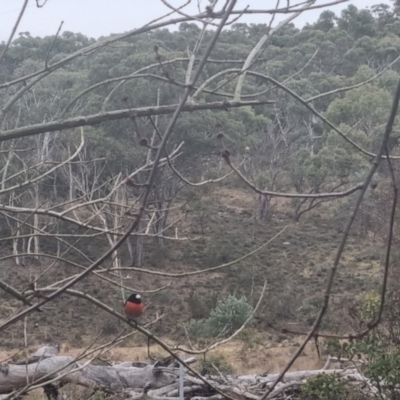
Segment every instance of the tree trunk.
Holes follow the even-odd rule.
[[[135,240],[134,252],[134,256],[133,261],[135,267],[142,267],[143,265],[143,254],[144,240],[143,236],[137,236]],[[139,227],[138,232],[141,232],[141,229],[143,225],[143,221],[139,221]]]
[[[266,195],[258,195],[257,198],[257,202],[256,219],[257,221],[261,221],[263,222],[267,220],[270,216],[270,207],[271,197]]]

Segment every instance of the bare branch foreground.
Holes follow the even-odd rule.
[[[125,399],[137,399],[146,397],[152,399],[179,399],[179,364],[176,360],[169,358],[152,363],[142,362],[124,362],[109,366],[92,365],[90,361],[80,361],[73,357],[58,355],[59,349],[57,345],[49,345],[41,348],[27,360],[8,364],[1,364],[0,381],[0,399],[9,399],[18,391],[27,387],[27,381],[30,390],[42,387],[45,392],[51,390],[58,394],[58,389],[66,384],[73,384],[110,394],[123,393]],[[211,387],[193,375],[188,371],[184,371],[184,395],[198,400],[205,399],[223,399],[221,395],[213,389],[218,389],[234,398],[243,398],[258,400],[265,389],[271,387],[277,377],[277,373],[264,376],[256,375],[249,375],[236,377],[229,375],[206,375]],[[364,387],[363,393],[368,397],[374,395],[376,390],[360,372],[356,362],[351,367],[328,369],[332,362],[339,361],[333,358],[328,358],[327,362],[322,370],[299,371],[287,373],[285,377],[285,381],[276,386],[267,399],[284,399],[298,393],[301,386],[309,379],[321,374],[333,374],[357,387]],[[197,362],[195,358],[185,359],[185,364],[191,364]],[[56,381],[58,386],[52,384]]]
[[[112,111],[86,116],[81,116],[60,121],[56,121],[24,127],[2,132],[0,136],[0,142],[34,135],[45,132],[53,132],[65,129],[70,129],[83,126],[100,124],[105,121],[140,117],[172,114],[175,112],[177,105],[167,105],[169,106],[150,107],[146,107],[135,109],[129,109]],[[191,112],[205,110],[227,110],[230,108],[268,104],[272,104],[272,101],[264,100],[262,101],[228,101],[203,104],[186,104],[182,107],[182,111]]]

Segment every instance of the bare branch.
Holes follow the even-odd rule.
[[[276,234],[270,239],[259,247],[254,250],[235,260],[218,266],[196,271],[179,273],[169,273],[133,267],[123,267],[118,270],[128,270],[142,272],[153,275],[163,276],[173,278],[177,278],[189,276],[196,275],[220,269],[231,266],[253,255],[261,250],[269,244],[279,236],[286,230],[288,226],[286,226]],[[99,273],[106,272],[108,270],[100,270]],[[112,267],[109,271],[113,271]]]
[[[318,198],[337,198],[346,197],[354,193],[359,190],[363,189],[364,183],[360,183],[353,187],[348,190],[342,192],[320,193],[292,193],[276,192],[264,190],[261,190],[254,185],[235,167],[233,165],[230,160],[229,155],[225,153],[223,156],[225,160],[232,170],[255,192],[262,195],[266,195],[278,197],[289,198],[309,198],[313,199]]]
[[[61,21],[61,22],[52,42],[47,52],[45,59],[45,69],[49,68],[48,67],[48,63],[49,57],[55,42],[62,28],[64,21]]]
[[[0,288],[22,302],[26,305],[30,306],[31,304],[26,298],[26,297],[17,290],[10,285],[0,280]]]
[[[352,90],[353,89],[363,86],[375,80],[379,77],[390,68],[398,61],[400,60],[400,56],[398,56],[389,64],[374,76],[364,81],[357,84],[332,90],[309,98],[305,100],[308,103],[326,96]]]
[[[155,115],[164,115],[173,113],[178,105],[167,105],[169,106],[149,107],[111,111],[87,116],[83,116],[67,119],[63,121],[55,121],[18,128],[12,130],[4,131],[0,135],[0,142],[8,140],[30,136],[45,132],[53,132],[61,130],[68,129],[90,125],[95,125],[107,121],[132,118],[133,117],[143,117]],[[191,112],[203,110],[225,110],[231,108],[268,104],[272,104],[272,101],[264,100],[259,101],[249,101],[239,102],[229,101],[204,104],[185,104],[182,108],[182,112]]]
[[[7,52],[13,38],[21,20],[27,6],[29,0],[24,0],[24,2],[20,12],[16,21],[14,25],[8,40],[0,56],[0,64],[2,61],[6,53]]]

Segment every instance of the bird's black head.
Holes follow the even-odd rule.
[[[132,302],[130,303],[141,304],[141,296],[138,294],[131,294],[128,299],[127,301]]]

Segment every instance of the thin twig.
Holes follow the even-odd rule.
[[[0,63],[1,63],[6,53],[7,52],[13,38],[21,20],[26,8],[29,1],[30,0],[24,0],[24,2],[20,12],[16,21],[14,25],[8,40],[0,56]]]
[[[237,259],[227,263],[222,264],[218,266],[200,270],[190,272],[174,273],[170,273],[145,269],[141,268],[133,267],[122,267],[117,270],[125,270],[141,272],[148,274],[153,275],[163,276],[173,278],[179,278],[183,277],[196,275],[228,267],[233,265],[248,258],[261,250],[273,241],[285,231],[289,227],[286,226],[266,242],[254,250]],[[100,270],[99,273],[108,272],[105,270]],[[111,268],[110,271],[116,270]]]
[[[54,45],[55,42],[62,28],[64,21],[61,21],[61,22],[52,42],[46,54],[45,61],[45,69],[49,68],[48,67],[48,62],[51,51],[53,49]]]

